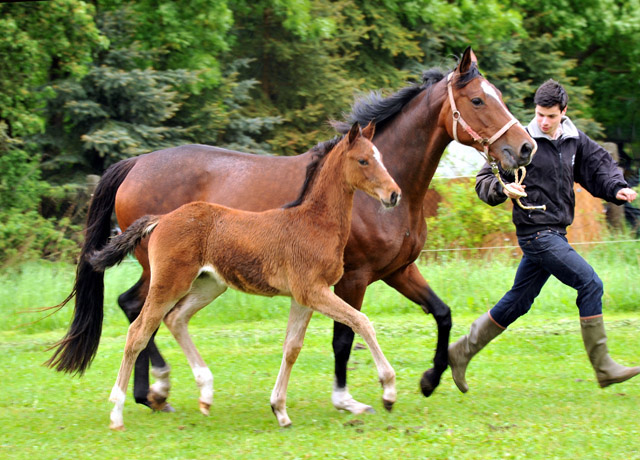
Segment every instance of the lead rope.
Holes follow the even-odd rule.
[[[509,184],[504,183],[500,175],[498,166],[495,161],[491,161],[490,164],[492,171],[504,189],[515,195],[517,195],[516,202],[518,206],[525,210],[538,210],[544,212],[546,211],[546,205],[523,205],[520,200],[528,195],[526,193],[515,189]],[[515,177],[514,183],[521,185],[526,175],[526,170],[524,166],[522,166],[513,172]],[[519,171],[523,172],[522,175],[519,179]]]
[[[531,206],[523,205],[520,200],[528,195],[526,193],[515,189],[509,184],[505,184],[501,178],[498,166],[496,162],[489,154],[489,146],[505,133],[510,127],[517,123],[517,120],[512,116],[511,120],[504,125],[501,129],[490,138],[483,138],[477,133],[466,123],[457,109],[453,95],[451,79],[454,73],[449,73],[447,88],[452,111],[453,123],[453,131],[454,139],[459,142],[457,134],[458,123],[471,137],[483,147],[484,153],[476,149],[481,156],[490,164],[492,171],[504,189],[517,196],[516,201],[519,207],[525,210],[533,210],[546,211],[546,205],[533,205]],[[526,175],[526,168],[522,166],[514,171],[515,183],[521,185]],[[534,149],[532,156],[537,147],[534,139]],[[523,173],[519,179],[519,171]]]

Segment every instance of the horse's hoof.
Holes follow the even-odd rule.
[[[208,416],[210,415],[210,410],[211,404],[210,404],[200,401],[199,404],[200,410],[203,415]]]
[[[148,405],[153,411],[164,412],[169,412],[173,411],[172,408],[169,410],[164,410],[167,406],[171,407],[167,402],[167,396],[162,396],[157,394],[150,391],[147,396],[148,401]]]
[[[167,402],[165,402],[164,407],[159,411],[167,413],[173,413],[177,411]]]
[[[389,412],[391,412],[395,401],[390,401],[383,399],[383,404],[385,409]]]
[[[124,425],[121,424],[117,425],[116,425],[112,423],[110,425],[110,429],[116,431],[124,431],[125,429]]]
[[[370,406],[366,406],[368,407],[363,411],[370,414],[375,414],[376,412],[374,408]]]
[[[432,368],[423,373],[422,377],[420,381],[420,386],[422,394],[426,397],[430,397],[440,383],[440,376],[436,375],[435,370]]]

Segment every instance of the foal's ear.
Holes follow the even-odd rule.
[[[369,123],[362,131],[363,136],[367,139],[371,141],[373,138],[375,131],[375,123],[372,119]]]
[[[460,73],[464,73],[468,72],[473,62],[477,64],[477,58],[472,50],[470,46],[465,49],[465,50],[458,66],[456,70]]]
[[[353,143],[356,138],[360,135],[360,127],[358,123],[359,122],[355,122],[350,129],[347,136],[348,136],[348,140],[349,144]]]

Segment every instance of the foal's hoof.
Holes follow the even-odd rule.
[[[206,416],[209,416],[210,414],[210,410],[211,404],[209,404],[205,402],[199,401],[199,405],[201,413]]]
[[[420,383],[421,392],[425,397],[429,397],[436,389],[440,382],[440,376],[436,374],[435,370],[432,368],[423,373]]]
[[[110,425],[110,429],[116,431],[125,431],[125,429],[124,425],[120,424],[117,425],[112,423]]]
[[[383,399],[383,404],[385,409],[389,412],[391,412],[395,401],[391,401]]]

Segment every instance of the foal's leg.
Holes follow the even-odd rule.
[[[375,412],[371,406],[359,402],[352,397],[347,388],[347,366],[350,356],[354,339],[354,334],[353,329],[339,322],[334,322],[333,342],[332,340],[335,360],[335,377],[332,395],[332,402],[335,407],[340,410],[346,410],[354,414],[360,414],[366,412]],[[367,281],[346,273],[334,289],[334,292],[347,303],[357,310],[361,309],[362,303],[367,285]]]
[[[292,425],[286,410],[286,393],[292,367],[296,360],[302,347],[306,330],[313,312],[310,308],[299,304],[292,298],[289,318],[287,328],[283,349],[283,356],[280,369],[275,386],[272,392],[270,400],[272,409],[280,425],[284,427]]]
[[[204,415],[209,415],[210,407],[213,401],[213,375],[199,353],[188,332],[188,323],[193,315],[210,303],[227,289],[226,285],[215,280],[207,275],[201,275],[193,284],[191,290],[165,317],[165,323],[181,347],[190,365],[200,392],[199,402],[200,410]]]
[[[376,339],[375,331],[367,316],[353,308],[333,293],[329,287],[324,289],[310,293],[306,297],[307,304],[313,309],[329,317],[334,320],[349,326],[366,341],[377,367],[379,379],[383,388],[383,403],[385,408],[390,411],[396,400],[395,377],[395,372],[385,357]]]
[[[438,333],[437,344],[434,359],[434,367],[424,372],[420,382],[421,390],[424,396],[429,397],[439,384],[442,373],[448,368],[448,348],[450,332],[452,325],[450,308],[435,294],[419,271],[416,265],[412,263],[404,269],[396,272],[383,280],[389,285],[414,302],[418,303],[427,314],[431,312],[437,324]]]
[[[127,388],[135,360],[144,347],[146,346],[151,336],[161,323],[162,319],[168,310],[173,307],[175,301],[160,303],[154,303],[148,298],[139,317],[130,325],[127,336],[123,357],[116,381],[110,396],[110,401],[116,403],[111,413],[111,421],[110,428],[116,430],[120,430],[124,429],[123,417],[123,411]]]
[[[140,353],[136,360],[134,374],[134,387],[133,392],[136,403],[145,405],[153,409],[168,412],[175,411],[166,401],[169,394],[170,386],[169,376],[170,368],[161,355],[154,341],[155,332],[146,346]],[[137,283],[118,297],[118,303],[130,322],[134,321],[139,315],[148,292],[149,282],[149,269],[143,266],[143,271]],[[149,387],[149,362],[151,362],[152,368],[151,372],[157,381]]]

